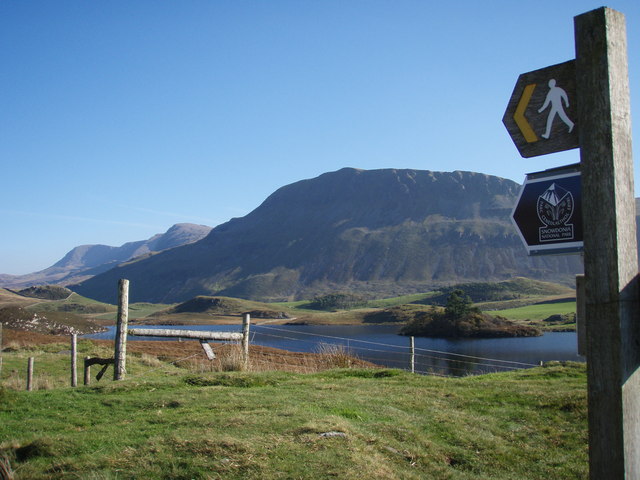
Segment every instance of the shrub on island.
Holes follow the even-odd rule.
[[[444,310],[433,308],[426,312],[420,312],[400,330],[402,335],[453,338],[489,338],[541,336],[543,331],[535,327],[520,325],[498,316],[493,316],[480,312],[478,308],[474,307],[470,298],[464,291],[457,289],[450,294]]]

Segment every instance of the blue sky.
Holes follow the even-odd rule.
[[[0,0],[0,157],[2,164],[2,187],[0,191],[0,273],[23,274],[48,267],[77,245],[98,243],[116,246],[166,231],[173,223],[188,222],[214,226],[250,212],[278,187],[348,166],[365,169],[406,168],[443,171],[464,170],[483,172],[523,182],[525,173],[578,162],[578,150],[528,159],[520,157],[500,120],[519,74],[574,59],[573,17],[603,4],[585,0],[487,1],[347,0],[295,0],[74,1]],[[627,23],[635,153],[637,158],[640,84],[640,1],[614,0],[608,6],[626,14]]]

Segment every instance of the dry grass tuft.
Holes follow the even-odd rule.
[[[240,371],[249,370],[248,365],[246,369],[245,367],[244,357],[241,345],[230,345],[220,352],[220,353],[216,359],[218,371],[222,371],[226,372],[231,371]]]
[[[26,381],[22,378],[17,370],[12,370],[9,374],[8,378],[5,379],[2,383],[3,387],[12,390],[24,390],[26,387]]]
[[[213,360],[209,360],[200,356],[175,363],[178,367],[184,368],[194,373],[217,372],[246,371],[251,368],[245,368],[244,357],[241,345],[227,344],[218,347],[214,347],[214,351],[216,356]]]
[[[157,356],[145,353],[142,353],[140,357],[140,363],[146,366],[156,368],[163,366],[165,363],[160,360],[159,360]]]
[[[323,343],[325,342],[318,344],[317,350],[321,357],[321,361],[325,364],[325,368],[352,368],[354,365],[356,359],[357,361],[357,356],[351,352],[348,348],[342,345]]]
[[[5,455],[0,455],[0,480],[12,480],[15,478],[8,457]]]
[[[2,381],[2,387],[6,388],[6,389],[15,391],[26,390],[26,371],[23,375],[17,370],[11,370],[7,378]],[[51,390],[60,386],[52,375],[47,373],[43,373],[38,375],[34,375],[32,386],[32,390]]]

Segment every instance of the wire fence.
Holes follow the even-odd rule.
[[[258,324],[253,324],[252,329],[252,345],[256,340],[256,332],[262,338],[269,338],[284,341],[295,342],[295,347],[300,350],[320,353],[327,345],[342,349],[348,354],[359,359],[378,365],[406,370],[410,370],[413,363],[415,373],[448,376],[457,376],[513,370],[538,366],[539,364],[470,355],[418,347],[410,348],[408,337],[406,346],[381,342],[308,332]]]
[[[320,353],[320,349],[328,345],[348,351],[351,356],[376,365],[413,371],[423,374],[458,376],[498,372],[539,366],[541,362],[534,356],[534,361],[518,361],[478,355],[426,348],[416,346],[414,350],[410,349],[408,336],[405,345],[400,345],[394,341],[371,341],[369,335],[367,340],[351,336],[333,335],[321,332],[303,331],[307,328],[296,328],[292,325],[279,325],[266,322],[251,323],[251,345],[260,345],[293,352]],[[274,352],[270,357],[275,366],[278,362]],[[233,326],[219,326],[225,331],[230,331],[224,328]],[[532,354],[520,357],[530,359]],[[549,357],[546,353],[540,358]],[[188,329],[199,329],[197,326]],[[287,360],[284,364],[289,365],[289,360]],[[266,367],[267,362],[261,361]]]
[[[406,345],[401,345],[327,334],[308,332],[293,328],[255,323],[251,325],[250,345],[279,345],[268,352],[252,353],[250,361],[254,369],[263,370],[273,369],[312,372],[320,369],[338,366],[380,366],[412,371],[419,374],[454,377],[514,370],[539,366],[541,364],[470,355],[461,353],[417,347],[411,348],[408,336]],[[202,359],[203,354],[195,354],[170,362],[176,364],[193,359]],[[319,357],[334,357],[323,360],[320,358],[310,359],[303,356],[309,353],[315,353]],[[341,360],[335,361],[339,355]]]
[[[407,336],[405,345],[306,331],[276,325],[253,324],[251,328],[250,342],[252,346],[249,369],[254,371],[277,370],[310,373],[337,367],[385,367],[411,371],[419,374],[452,377],[514,370],[535,367],[541,363],[531,363],[418,347]],[[132,381],[140,380],[159,370],[165,369],[170,365],[189,368],[193,371],[218,371],[244,369],[240,364],[240,342],[219,343],[212,347],[218,354],[213,363],[200,348],[194,354],[194,349],[188,348],[182,349],[183,356],[179,358],[166,358],[155,367],[127,375],[127,380]],[[237,356],[235,363],[229,363],[229,357]],[[156,355],[151,356],[157,360]]]

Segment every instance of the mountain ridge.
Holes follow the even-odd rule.
[[[202,240],[119,266],[72,287],[77,293],[105,301],[114,301],[117,278],[129,278],[132,300],[171,303],[186,300],[197,295],[224,295],[266,301],[293,299],[339,289],[382,293],[409,293],[434,286],[474,280],[488,281],[520,276],[570,282],[581,269],[579,257],[528,257],[510,220],[510,214],[521,186],[513,181],[475,172],[434,172],[426,170],[394,169],[366,170],[345,168],[281,187],[245,217],[233,219],[213,229]]]
[[[76,246],[61,259],[49,267],[40,271],[22,275],[14,275],[0,274],[0,287],[17,288],[40,284],[56,284],[64,286],[78,282],[108,270],[121,263],[126,262],[138,257],[165,250],[200,240],[211,231],[211,227],[187,223],[179,223],[172,226],[164,233],[155,235],[146,240],[128,242],[118,247],[99,244]]]

